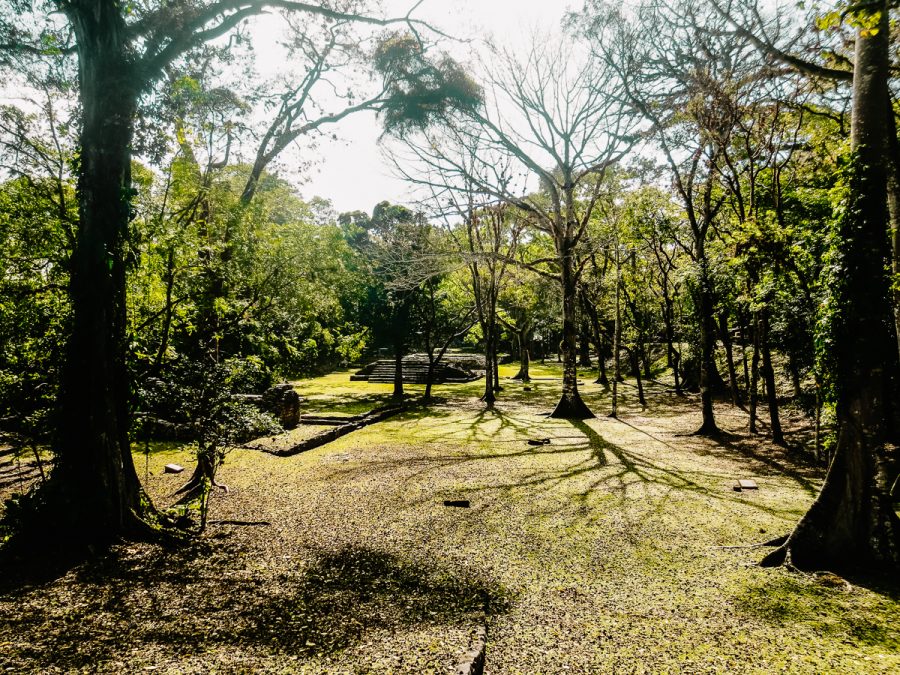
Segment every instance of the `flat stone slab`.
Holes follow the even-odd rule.
[[[734,486],[734,491],[753,490],[758,490],[758,485],[754,480],[746,479],[740,479]]]
[[[164,473],[169,474],[178,474],[184,472],[184,467],[176,464],[167,464],[164,468]]]

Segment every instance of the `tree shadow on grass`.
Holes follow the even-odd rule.
[[[599,433],[583,421],[569,421],[584,436],[599,466],[611,465],[606,453],[613,457],[619,468],[615,473],[606,473],[597,478],[582,496],[587,496],[590,492],[612,481],[618,481],[618,487],[624,491],[626,485],[625,478],[633,478],[640,482],[648,484],[657,484],[677,490],[685,490],[711,496],[716,495],[715,491],[709,489],[692,479],[687,472],[682,472],[652,461],[641,455],[632,452],[603,438]]]
[[[797,514],[768,506],[759,502],[743,500],[729,489],[710,487],[699,477],[704,477],[724,485],[726,477],[701,471],[680,470],[660,460],[610,442],[584,421],[552,421],[536,428],[534,419],[511,415],[496,408],[481,411],[462,427],[456,419],[441,420],[426,432],[428,443],[447,442],[463,446],[478,445],[483,447],[436,456],[426,453],[410,453],[398,458],[369,458],[355,465],[335,468],[333,476],[340,479],[363,475],[370,476],[383,473],[405,485],[418,482],[426,475],[444,471],[452,471],[467,464],[473,466],[494,461],[504,462],[521,460],[527,463],[542,456],[571,457],[571,461],[554,462],[551,466],[523,464],[531,468],[506,480],[454,489],[454,493],[499,494],[521,491],[548,492],[573,481],[587,480],[587,488],[577,496],[584,501],[599,490],[624,494],[628,487],[636,483],[661,486],[669,498],[681,493],[691,492],[721,501],[761,510],[778,516],[795,518]],[[545,445],[525,445],[525,441],[544,434],[552,435],[552,443]],[[576,434],[561,435],[559,424],[571,426]],[[413,501],[421,504],[442,496],[429,494]],[[652,438],[670,449],[679,449],[648,434]],[[496,439],[503,431],[508,437]]]
[[[747,437],[731,434],[717,439],[717,444],[756,466],[770,475],[783,475],[795,481],[804,491],[813,496],[818,494],[819,488],[818,480],[822,478],[822,468],[800,456],[783,449],[774,449],[768,447],[761,451],[759,447],[759,439],[752,437]]]
[[[266,572],[248,572],[239,556],[203,544],[172,553],[155,548],[136,554],[112,554],[84,564],[65,584],[65,596],[71,604],[57,621],[51,616],[60,610],[58,598],[34,597],[45,593],[39,589],[21,589],[15,603],[0,603],[0,620],[13,630],[19,662],[36,671],[49,668],[78,669],[127,658],[135,649],[177,658],[197,656],[216,648],[236,648],[247,655],[286,653],[302,657],[333,653],[363,641],[368,631],[395,631],[429,625],[469,627],[486,616],[508,612],[511,595],[496,583],[360,546],[317,552],[307,566]],[[23,605],[20,611],[10,611],[10,605]]]
[[[504,411],[498,406],[479,409],[469,421],[461,422],[458,415],[453,415],[449,409],[437,410],[434,415],[426,411],[420,416],[410,417],[406,412],[400,420],[414,419],[426,422],[416,432],[428,442],[445,442],[466,444],[487,442],[502,443],[523,442],[535,434],[534,420],[514,415]]]

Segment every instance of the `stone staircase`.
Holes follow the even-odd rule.
[[[465,383],[478,378],[480,376],[442,361],[435,366],[434,384],[459,383]],[[394,383],[395,360],[380,360],[365,369],[369,374],[360,373],[351,377],[352,380],[365,380],[378,383]],[[416,358],[403,358],[403,382],[411,384],[423,384],[427,383],[428,367],[427,360]]]

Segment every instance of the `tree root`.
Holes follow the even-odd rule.
[[[199,496],[198,491],[202,491],[203,485],[203,475],[196,473],[188,481],[172,494],[175,495],[183,495],[187,498]],[[227,485],[218,482],[215,478],[211,478],[210,481],[211,486],[223,490],[224,494],[229,494],[230,491]]]
[[[177,520],[154,509],[151,520],[134,512],[130,513],[126,533],[129,539],[171,547],[178,547],[187,544],[191,539],[191,533]]]
[[[551,418],[560,419],[576,420],[593,419],[595,416],[586,405],[581,397],[577,393],[573,396],[569,397],[563,395],[555,408],[550,415]]]
[[[687,435],[698,437],[713,438],[713,439],[721,437],[726,434],[721,429],[714,425],[708,425],[704,424],[702,427]]]
[[[754,548],[771,547],[780,547],[785,543],[790,535],[783,535],[767,541],[759,543],[742,545],[722,546],[717,546],[713,548],[726,550]]]

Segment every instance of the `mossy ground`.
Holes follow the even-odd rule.
[[[810,504],[822,479],[822,470],[746,431],[747,414],[727,404],[716,405],[718,421],[731,434],[716,442],[687,435],[700,424],[697,400],[673,396],[660,381],[648,383],[648,409],[638,407],[633,382],[624,382],[620,418],[567,422],[547,418],[558,394],[558,367],[535,365],[531,386],[507,380],[494,411],[477,401],[483,382],[436,388],[437,402],[358,431],[313,451],[285,459],[246,449],[231,452],[219,475],[232,492],[213,497],[212,520],[269,523],[244,526],[214,523],[200,543],[175,552],[144,545],[119,546],[107,556],[38,585],[8,589],[0,598],[0,665],[15,671],[88,670],[178,672],[232,671],[450,673],[486,611],[488,624],[487,673],[703,672],[887,673],[900,671],[900,590],[874,582],[759,569],[760,548],[722,548],[762,541],[787,532]],[[351,382],[346,372],[296,383],[308,412],[362,412],[387,402],[391,386]],[[166,504],[183,477],[162,475],[162,466],[173,461],[190,466],[190,449],[169,446],[135,458],[156,503]],[[609,395],[586,373],[582,393],[598,416],[609,412]],[[787,421],[789,443],[808,439],[808,427],[798,417]],[[738,478],[756,479],[759,491],[734,492]],[[444,499],[468,499],[470,509],[444,507]],[[549,445],[529,446],[528,440],[546,438]]]

